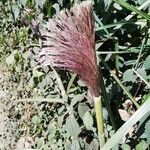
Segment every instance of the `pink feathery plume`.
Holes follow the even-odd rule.
[[[66,10],[63,10],[57,15],[53,18],[49,20],[49,21],[46,25],[47,30],[43,33],[43,45],[40,53],[40,57],[39,61],[41,65],[42,66],[49,66],[66,69],[77,74],[78,74],[82,81],[86,84],[90,91],[93,96],[97,97],[100,95],[99,82],[99,73],[98,68],[96,63],[95,44],[95,37],[94,24],[93,11],[91,2],[87,1],[85,1],[80,4],[77,4],[70,9],[70,11],[65,9]]]

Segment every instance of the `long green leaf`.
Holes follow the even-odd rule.
[[[104,146],[101,150],[108,150],[112,149],[115,145],[119,143],[119,142],[128,132],[131,127],[137,122],[146,114],[149,112],[150,112],[150,92],[148,96],[146,99],[144,104],[130,117],[128,121],[123,124],[122,126],[111,138]]]
[[[140,10],[139,10],[135,7],[122,0],[114,0],[114,1],[127,9],[136,13],[141,16],[150,21],[150,15],[149,15],[145,13]]]
[[[100,19],[98,17],[94,11],[94,17],[96,21],[102,28],[104,30],[108,37],[110,37],[110,35],[107,29]]]

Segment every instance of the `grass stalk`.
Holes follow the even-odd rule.
[[[97,126],[98,132],[98,137],[100,145],[100,149],[101,148],[104,146],[105,142],[104,129],[103,114],[102,103],[101,96],[97,97],[94,97],[94,103],[96,115]]]
[[[118,40],[115,36],[114,40],[115,42],[115,53],[116,51],[115,57],[115,61],[116,73],[117,77],[119,74],[119,54],[117,53],[119,50]]]
[[[110,120],[115,131],[118,129],[117,126],[116,122],[115,121],[114,116],[111,109],[110,104],[109,98],[108,98],[104,83],[103,76],[100,70],[100,77],[101,75],[100,82],[101,92],[104,99],[105,104],[108,114],[110,118]]]

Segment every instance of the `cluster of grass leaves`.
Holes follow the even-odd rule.
[[[70,8],[78,0],[39,1],[28,0],[8,1],[4,0],[0,2],[1,13],[0,11],[0,17],[2,21],[0,25],[0,55],[1,59],[0,80],[0,126],[7,124],[0,134],[0,149],[21,149],[23,144],[27,148],[50,150],[64,149],[66,150],[75,149],[98,150],[99,148],[94,107],[90,105],[88,101],[87,89],[82,82],[77,78],[74,79],[74,75],[66,71],[52,70],[47,67],[38,69],[36,58],[41,46],[41,42],[38,36],[34,34],[31,28],[33,21],[41,25],[55,14],[59,13],[62,8]],[[143,9],[144,13],[135,9],[149,2],[141,0],[129,1],[129,5],[118,0],[112,1],[105,1],[95,0],[94,6],[96,38],[96,50],[98,61],[102,73],[101,80],[101,86],[103,87],[102,94],[104,110],[105,134],[107,142],[115,134],[115,130],[119,129],[126,120],[127,122],[129,116],[133,115],[138,110],[136,103],[140,106],[145,102],[145,97],[149,94],[150,84],[150,64],[149,17],[148,15],[149,11],[148,3]],[[132,149],[143,150],[147,148],[150,142],[149,121],[149,112],[147,109],[145,115],[140,117],[138,124],[133,124],[131,119],[129,121],[132,125],[127,124],[125,127],[126,130],[130,128],[133,132],[123,137],[123,133],[117,137],[122,139],[118,141],[113,140],[114,145],[113,149]],[[106,109],[109,104],[114,116],[109,116]],[[115,124],[113,127],[111,120],[114,120]],[[138,112],[142,113],[145,107]]]

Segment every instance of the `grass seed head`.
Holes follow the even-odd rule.
[[[77,4],[73,6],[70,10],[70,11],[66,9],[62,10],[59,14],[55,16],[47,22],[46,26],[47,30],[43,33],[43,45],[40,53],[40,57],[39,61],[42,67],[43,66],[50,66],[54,67],[61,68],[74,72],[79,75],[79,76],[84,82],[88,87],[90,91],[93,96],[99,96],[99,73],[96,62],[95,47],[95,39],[94,22],[92,5],[90,1],[85,1],[80,4]]]

